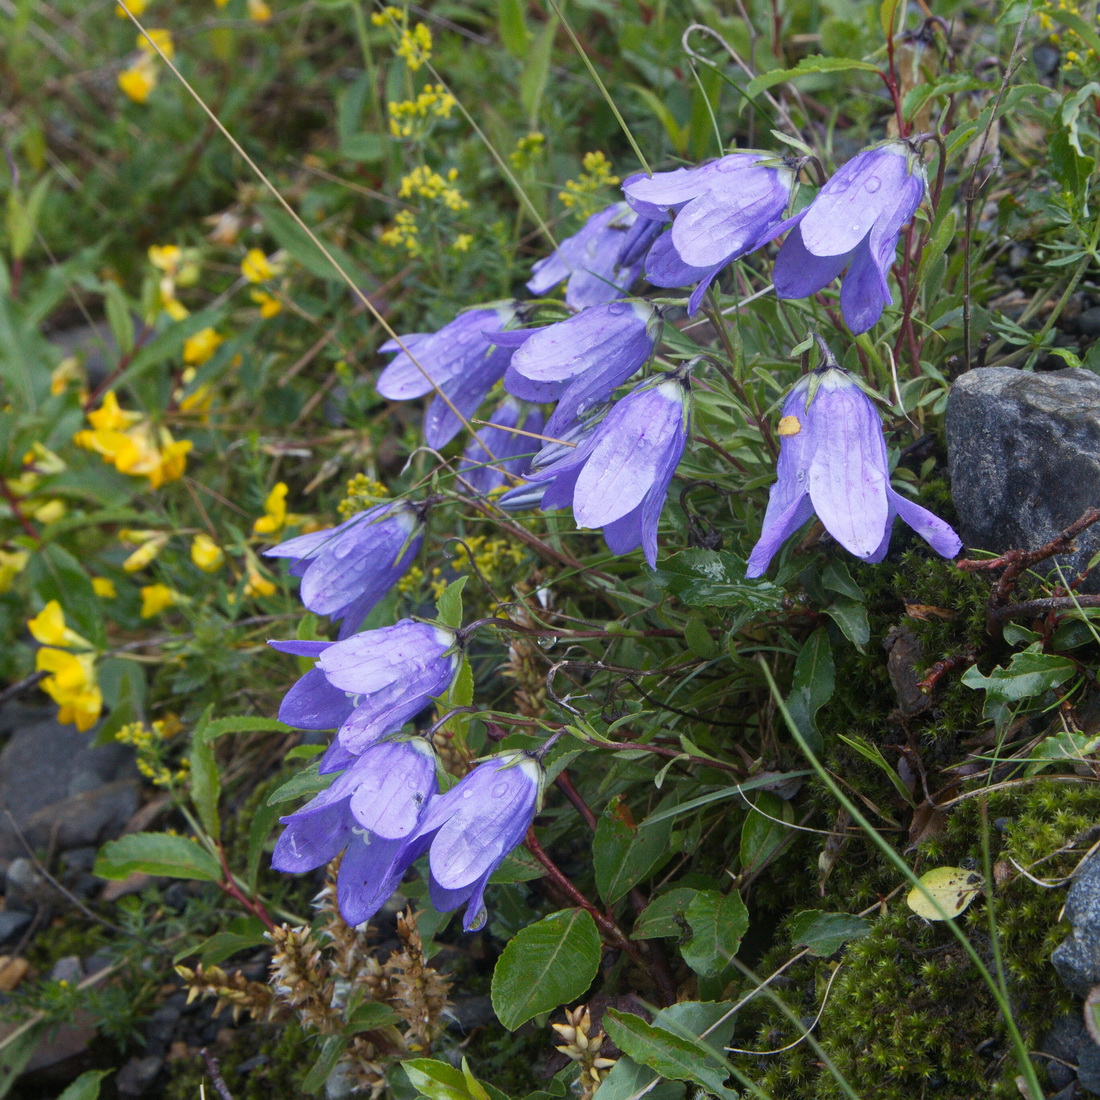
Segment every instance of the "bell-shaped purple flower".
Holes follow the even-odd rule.
[[[300,596],[307,609],[337,621],[344,620],[338,637],[345,638],[352,634],[372,608],[385,596],[412,564],[422,545],[424,508],[401,500],[382,504],[350,518],[336,527],[295,537],[265,551],[265,556],[291,558],[289,573],[302,578]]]
[[[646,250],[661,228],[660,222],[636,215],[625,203],[619,202],[591,216],[577,233],[561,242],[557,250],[534,265],[526,288],[534,295],[544,295],[566,280],[566,304],[578,310],[615,300],[627,294],[640,275]]]
[[[546,425],[546,434],[556,437],[603,402],[650,359],[662,326],[656,308],[643,301],[617,301],[589,308],[564,321],[536,330],[514,354],[505,377],[505,385],[512,393],[530,400],[558,400],[558,405]]]
[[[578,527],[602,528],[605,541],[614,554],[625,554],[641,546],[651,567],[656,565],[657,529],[667,490],[686,444],[688,419],[686,379],[667,378],[642,384],[613,406],[604,420],[592,430],[585,430],[573,451],[530,474],[530,483],[545,483],[540,505],[543,511],[572,506]],[[502,496],[501,506],[507,508],[535,497],[527,485]]]
[[[528,472],[531,456],[540,449],[541,443],[535,436],[542,433],[544,418],[538,410],[524,406],[513,398],[507,397],[489,417],[492,426],[482,426],[466,448],[459,470],[462,479],[479,493],[487,494],[506,483],[506,473],[520,478]],[[508,431],[514,427],[521,431]]]
[[[433,334],[416,334],[402,338],[409,351],[402,351],[395,341],[389,341],[379,349],[382,353],[399,352],[378,377],[376,388],[381,395],[391,400],[407,400],[438,391],[428,408],[424,421],[425,439],[429,446],[437,449],[446,445],[463,428],[461,417],[468,420],[504,373],[513,350],[491,344],[491,335],[502,330],[515,316],[516,304],[509,303],[495,308],[467,310]]]
[[[338,751],[334,745],[333,759],[340,759],[340,751],[357,754],[386,735],[395,732],[449,688],[460,665],[455,633],[443,627],[406,619],[388,627],[363,632],[333,643],[269,642],[275,650],[317,657],[317,667],[304,675],[290,690],[279,713],[286,722],[308,728],[332,728],[328,721],[344,712],[338,725]],[[349,702],[341,705],[337,693],[346,693]],[[302,650],[304,646],[316,647],[316,652]],[[311,722],[293,721],[295,717]],[[326,755],[325,765],[332,764]]]
[[[784,218],[794,180],[792,169],[773,158],[757,153],[734,153],[696,168],[630,176],[622,186],[628,202],[643,217],[667,219],[674,213],[671,231],[654,246],[646,263],[646,276],[656,285],[668,287],[700,283],[689,303],[689,313],[695,313],[706,288],[723,266],[766,244],[794,223]]]
[[[961,540],[947,523],[892,489],[881,418],[874,406],[848,372],[836,366],[830,355],[824,366],[803,377],[790,392],[784,404],[780,428],[781,444],[776,483],[772,486],[761,535],[748,560],[747,577],[761,577],[781,544],[815,513],[829,533],[844,547],[864,561],[877,562],[885,558],[895,515],[899,516],[939,554],[953,558],[961,549]],[[817,388],[811,399],[810,392],[813,382]]]
[[[853,333],[860,334],[876,324],[886,304],[893,301],[887,279],[903,227],[914,215],[925,194],[926,182],[922,164],[905,142],[895,141],[861,152],[841,167],[825,184],[786,239],[777,254],[773,277],[778,298],[804,298],[821,290],[847,267],[841,290],[841,308],[844,320]]]
[[[469,931],[481,929],[488,919],[483,896],[490,877],[507,855],[522,842],[536,814],[540,798],[543,772],[537,761],[525,754],[511,754],[484,761],[445,794],[433,800],[418,829],[417,837],[430,838],[429,862],[431,903],[442,913],[466,903],[463,929]]]
[[[369,919],[393,893],[409,865],[425,851],[428,841],[416,833],[438,791],[435,752],[425,739],[417,737],[404,740],[386,741],[367,748],[329,787],[296,812],[280,819],[287,826],[277,843],[271,862],[274,869],[286,872],[303,872],[319,867],[345,851],[337,879],[337,898],[341,915],[352,926]]]

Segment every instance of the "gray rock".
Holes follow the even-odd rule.
[[[1100,1095],[1100,1047],[1090,1043],[1089,1045],[1082,1048],[1079,1057],[1077,1075],[1078,1082],[1085,1091],[1093,1095]]]
[[[85,976],[83,965],[79,957],[74,955],[60,958],[51,969],[48,976],[48,981],[59,982],[63,981],[74,986],[80,983]]]
[[[60,852],[79,847],[97,845],[117,834],[138,806],[139,793],[132,749],[121,744],[93,745],[94,733],[80,733],[74,726],[58,724],[51,709],[10,704],[0,711],[0,733],[10,734],[0,756],[0,861],[27,855],[19,833],[34,847]]]
[[[1100,307],[1094,306],[1082,312],[1078,320],[1078,330],[1082,336],[1089,338],[1094,338],[1100,336]]]
[[[150,1055],[141,1058],[133,1057],[123,1066],[115,1080],[115,1086],[120,1096],[141,1096],[146,1094],[164,1065],[164,1058]]]
[[[0,911],[0,946],[13,939],[20,934],[32,918],[30,913],[14,909]]]
[[[960,522],[960,534],[967,546],[999,553],[1011,549],[1038,549],[1091,507],[1100,505],[1100,376],[1079,367],[1035,374],[1005,367],[973,369],[954,382],[948,402],[946,426],[952,492]],[[1095,525],[1077,539],[1077,552],[1060,556],[1037,568],[1053,570],[1056,561],[1070,578],[1100,549],[1100,525]],[[1085,591],[1100,591],[1099,570],[1086,581]]]
[[[1053,951],[1051,961],[1067,988],[1081,997],[1086,996],[1092,987],[1100,983],[1100,858],[1093,854],[1074,879],[1067,896],[1064,913],[1071,924],[1071,932]]]
[[[41,906],[58,900],[57,893],[49,883],[38,871],[30,859],[21,857],[11,861],[6,872],[4,890],[6,908],[32,912]]]

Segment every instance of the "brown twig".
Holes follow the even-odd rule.
[[[1061,611],[1068,611],[1078,608],[1100,608],[1100,595],[1082,595],[1070,597],[1054,597],[1042,598],[1004,606],[991,613],[992,620],[998,624],[1008,620],[1041,615]]]
[[[221,1100],[234,1100],[221,1074],[219,1064],[207,1048],[203,1047],[200,1052],[203,1058],[213,1086]]]

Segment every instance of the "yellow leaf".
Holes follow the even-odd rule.
[[[956,867],[939,867],[925,873],[920,879],[921,887],[914,887],[907,896],[906,900],[909,907],[920,916],[929,921],[949,919],[962,913],[984,886],[982,876],[976,872]]]

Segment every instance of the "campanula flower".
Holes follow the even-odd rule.
[[[577,233],[561,242],[555,252],[535,264],[526,288],[534,295],[545,295],[562,282],[566,282],[565,302],[577,311],[615,300],[628,293],[641,274],[645,252],[662,227],[661,220],[654,221],[638,215],[622,202],[618,202],[591,216]]]
[[[462,422],[455,410],[468,420],[504,373],[513,349],[493,346],[490,337],[504,328],[516,314],[516,304],[508,303],[498,307],[466,310],[435,333],[402,336],[407,352],[394,341],[387,341],[379,350],[383,353],[398,352],[378,378],[376,388],[381,395],[391,400],[407,400],[438,391],[429,405],[424,422],[425,440],[432,449],[444,446],[462,429]]]
[[[462,479],[479,493],[487,494],[506,483],[506,474],[521,476],[527,473],[530,466],[530,456],[539,450],[541,441],[531,436],[541,433],[544,421],[541,413],[535,409],[527,408],[509,396],[487,417],[493,426],[484,426],[479,429],[465,450],[459,470]],[[518,428],[529,435],[512,432],[508,428]]]
[[[536,330],[514,353],[505,378],[505,386],[515,395],[536,401],[557,400],[558,404],[546,425],[546,434],[555,437],[609,398],[613,391],[627,380],[650,358],[662,327],[656,308],[643,301],[618,301],[592,307],[568,319]]]
[[[828,355],[824,365],[795,383],[784,404],[780,424],[781,445],[776,483],[772,486],[761,535],[748,560],[747,577],[761,577],[781,544],[815,513],[829,533],[845,548],[866,562],[881,562],[887,551],[894,518],[897,514],[939,554],[953,558],[961,549],[961,540],[948,524],[891,488],[887,454],[880,415],[853,378]],[[817,391],[811,396],[813,382]]]
[[[572,506],[578,527],[602,528],[605,541],[614,554],[626,554],[641,545],[649,565],[656,565],[657,527],[669,483],[684,451],[688,422],[686,379],[667,377],[639,385],[615,405],[599,425],[580,428],[574,449],[560,448],[564,456],[532,472],[528,484],[506,494],[500,501],[502,508],[530,506],[538,501],[542,511]],[[540,497],[534,485],[545,484]]]
[[[309,610],[342,622],[339,637],[344,639],[354,632],[367,614],[391,589],[412,564],[422,545],[424,506],[397,501],[384,503],[352,517],[334,528],[298,536],[265,551],[265,556],[291,558],[290,573],[302,578],[300,595],[303,603]]]
[[[488,880],[509,853],[522,842],[539,806],[543,773],[540,763],[525,754],[511,754],[484,761],[448,792],[432,801],[417,830],[417,836],[430,839],[429,862],[429,885],[431,902],[440,913],[467,903],[462,927],[467,931],[482,929],[487,918],[483,897]]]
[[[924,168],[905,142],[895,141],[859,153],[827,181],[778,251],[773,277],[778,298],[803,298],[818,292],[847,267],[841,290],[840,302],[844,320],[853,333],[860,334],[876,324],[886,304],[893,301],[887,279],[903,227],[914,215],[926,191]]]
[[[386,735],[397,730],[449,689],[460,664],[455,632],[432,624],[404,619],[389,627],[362,632],[333,643],[278,641],[268,643],[281,652],[317,657],[317,666],[298,681],[280,708],[280,720],[310,728],[333,728],[329,721],[340,717],[338,742],[345,751],[357,754]],[[348,693],[352,702],[343,711],[336,692]],[[311,722],[290,721],[292,713]],[[323,680],[312,673],[322,672]],[[316,725],[324,716],[325,725]]]
[[[622,188],[632,208],[644,217],[665,222],[675,213],[671,229],[654,256],[652,251],[646,265],[646,276],[658,286],[682,286],[694,281],[703,284],[692,297],[689,310],[694,313],[706,287],[722,267],[771,241],[792,223],[784,220],[795,175],[784,163],[760,153],[734,153],[699,167],[630,176]]]
[[[281,819],[286,827],[274,850],[272,868],[286,872],[300,872],[318,868],[345,851],[337,879],[337,901],[344,919],[353,926],[370,919],[392,894],[408,867],[426,849],[427,841],[416,836],[418,826],[438,792],[435,752],[425,738],[415,737],[405,740],[385,741],[369,747],[325,790],[298,811]]]

